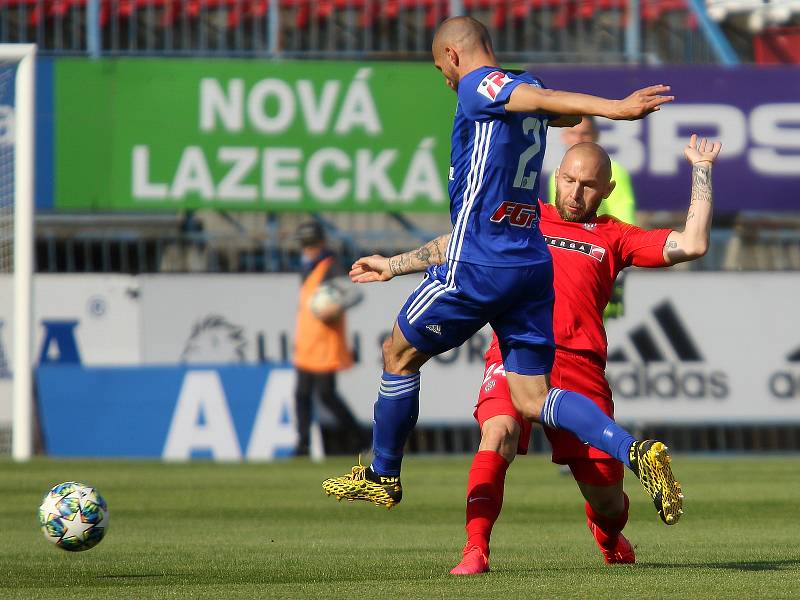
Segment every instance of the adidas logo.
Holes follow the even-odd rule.
[[[437,335],[441,335],[442,332],[440,324],[428,324],[430,325],[426,325],[426,329]]]
[[[637,325],[626,334],[631,348],[615,348],[609,352],[607,378],[615,396],[625,399],[646,398],[674,399],[678,397],[697,399],[723,399],[729,397],[730,389],[727,374],[721,371],[704,369],[705,360],[698,345],[671,302],[667,300],[655,306],[651,311],[658,329],[645,324]]]
[[[800,363],[800,346],[786,354],[786,361],[789,368],[776,371],[771,374],[768,380],[768,387],[769,391],[773,397],[779,400],[793,400],[800,397],[800,364],[790,364],[793,363]]]
[[[687,362],[699,362],[703,360],[702,356],[676,311],[668,300],[653,308],[653,314],[657,323],[680,361]],[[651,332],[646,325],[641,325],[632,330],[628,335],[632,345],[643,363],[666,361],[665,355],[656,342]],[[618,349],[608,354],[608,362],[624,362],[629,360],[627,353],[622,349]]]

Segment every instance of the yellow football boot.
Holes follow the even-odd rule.
[[[352,467],[351,473],[338,477],[333,477],[325,480],[322,485],[324,491],[328,496],[333,495],[340,501],[344,499],[351,501],[362,500],[390,509],[402,500],[402,487],[399,476],[382,476],[373,472],[371,468],[362,466],[359,459],[359,464]]]
[[[634,442],[629,452],[629,462],[633,471],[639,479],[645,491],[653,501],[656,509],[663,522],[670,526],[676,524],[683,513],[683,495],[680,483],[676,481],[671,469],[671,457],[666,446],[662,442],[653,440],[646,440],[641,442]]]

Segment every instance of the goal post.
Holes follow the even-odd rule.
[[[0,64],[16,65],[13,81],[13,106],[10,119],[6,119],[6,129],[0,137],[4,146],[13,145],[11,152],[3,151],[3,155],[13,157],[13,186],[0,190],[2,209],[6,230],[2,232],[2,243],[13,256],[2,269],[12,271],[13,302],[12,399],[12,458],[17,461],[26,461],[32,456],[34,416],[32,355],[33,316],[32,311],[32,294],[34,233],[34,152],[35,74],[36,44],[0,44]]]

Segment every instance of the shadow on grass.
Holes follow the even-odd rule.
[[[151,578],[175,578],[190,577],[192,574],[178,573],[130,573],[124,574],[111,574],[97,575],[96,579],[128,579]]]
[[[710,562],[696,563],[670,564],[646,564],[638,566],[648,568],[705,568],[720,569],[740,571],[773,571],[787,568],[800,567],[800,559],[782,559],[778,560],[763,560],[741,561]]]
[[[794,568],[800,568],[800,557],[790,559],[735,561],[668,563],[644,563],[638,562],[634,565],[619,565],[612,567],[616,569],[620,568],[637,570],[648,569],[656,570],[669,569],[683,570],[688,569],[717,569],[737,571],[775,571]],[[561,567],[550,566],[546,567],[534,567],[530,569],[508,569],[506,573],[515,573],[543,571],[566,571],[573,570],[578,571],[585,570],[586,566],[569,566]]]
[[[325,584],[367,581],[374,581],[371,569],[361,570],[355,574],[351,571],[308,573],[302,573],[295,569],[282,573],[271,573],[258,569],[248,573],[239,573],[235,577],[219,579],[218,584],[251,584],[270,585],[295,584],[300,580],[310,584]],[[719,569],[735,571],[777,571],[785,569],[800,568],[800,558],[792,559],[675,563],[638,563],[634,565],[621,565],[615,568],[638,570],[670,570]],[[187,583],[193,583],[192,574],[182,573],[119,573],[113,574],[96,575],[96,579],[113,586],[115,582],[127,580],[139,582],[133,585],[146,587],[163,584],[175,584],[177,579],[185,579]],[[517,577],[529,573],[544,572],[587,571],[585,566],[553,566],[516,569],[499,569],[497,575]],[[427,570],[414,576],[407,572],[403,573],[386,574],[381,578],[382,582],[399,581],[408,582],[412,580],[427,581],[434,579],[451,579],[444,570],[432,572]]]

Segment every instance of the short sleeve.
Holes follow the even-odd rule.
[[[617,221],[620,233],[619,250],[624,266],[655,267],[668,266],[664,258],[664,246],[672,229],[663,229],[645,230],[638,227]]]
[[[487,73],[483,78],[471,77],[464,78],[459,85],[458,90],[459,102],[466,117],[471,120],[479,120],[506,115],[505,106],[513,90],[519,85],[527,82],[513,74],[500,70],[495,70]]]

